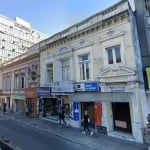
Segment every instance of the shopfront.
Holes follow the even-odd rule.
[[[88,114],[90,118],[90,123],[91,127],[95,128],[96,125],[100,125],[101,124],[102,112],[102,104],[100,103],[100,99],[98,98],[99,94],[99,90],[100,88],[98,83],[96,82],[87,82],[85,83],[76,83],[75,88],[76,86],[76,91],[70,98],[72,102],[78,102],[79,104],[79,119],[82,120],[84,115],[84,111],[87,110],[88,110]],[[96,100],[97,98],[97,102]],[[81,127],[81,124],[80,125]]]
[[[51,87],[37,87],[37,95],[39,99],[39,111],[40,117],[42,117],[50,120],[57,121],[58,121],[58,117],[57,113],[58,115],[57,111],[59,103],[58,98],[54,96],[51,96]]]
[[[0,109],[3,109],[3,103],[7,102],[5,101],[6,97],[1,96],[0,99]]]
[[[13,105],[13,110],[15,113],[19,113],[24,114],[25,109],[26,99],[24,95],[12,95]]]
[[[108,133],[108,134],[113,132],[111,131],[115,131],[129,133],[132,135],[133,127],[132,128],[133,125],[131,115],[133,110],[132,103],[132,102],[134,98],[134,94],[132,90],[131,92],[124,90],[128,87],[127,86],[119,84],[120,85],[114,85],[114,84],[107,87],[106,86],[101,87],[101,92],[100,90],[96,91],[90,91],[83,88],[81,88],[85,90],[83,91],[78,91],[74,93],[75,94],[71,96],[71,101],[77,101],[80,103],[81,107],[81,113],[80,115],[82,120],[84,110],[87,109],[90,117],[91,119],[91,126],[95,127],[96,132],[97,130],[96,128],[98,124],[106,128]]]
[[[127,102],[121,102],[123,103],[116,102],[112,102],[112,106],[113,118],[114,130],[116,131],[120,131],[130,133],[132,133],[131,120],[130,110],[129,103]]]
[[[54,115],[58,122],[58,112],[60,112],[62,106],[64,108],[65,112],[65,118],[68,124],[68,125],[76,127],[79,127],[79,105],[78,103],[74,103],[71,101],[70,100],[70,94],[71,96],[73,92],[74,94],[74,81],[54,81],[51,85],[51,98],[52,102],[51,102],[55,107],[55,111],[57,107],[57,116],[56,114]]]
[[[29,87],[31,88],[26,88],[25,91],[26,102],[27,106],[29,109],[29,114],[30,116],[34,116],[34,117],[38,116],[39,105],[38,100],[36,89],[35,87]]]
[[[102,104],[99,102],[95,103],[97,102],[83,102],[79,103],[81,104],[81,120],[83,119],[84,115],[84,110],[88,110],[88,113],[90,120],[91,127],[95,128],[96,125],[101,125],[102,113]]]
[[[57,121],[58,119],[57,111],[58,103],[58,99],[56,98],[43,98],[43,112],[42,116],[48,119]]]

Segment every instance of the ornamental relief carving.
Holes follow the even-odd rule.
[[[39,76],[39,64],[37,63],[32,63],[34,64],[29,64],[28,67],[28,76],[29,82],[37,82],[37,80]]]

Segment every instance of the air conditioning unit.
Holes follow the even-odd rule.
[[[77,83],[79,84],[75,84],[75,91],[85,91],[85,84],[83,83]]]

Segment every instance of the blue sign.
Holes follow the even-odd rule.
[[[51,87],[37,87],[37,96],[40,97],[50,97],[51,93]]]
[[[99,86],[98,82],[88,82],[90,83],[85,83],[85,91],[99,91]]]
[[[79,119],[79,103],[77,102],[73,102],[73,109],[74,107],[73,111],[74,110],[73,114],[74,116],[74,120],[78,121]]]

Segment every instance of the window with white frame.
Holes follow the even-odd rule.
[[[53,64],[51,63],[49,64],[47,64],[46,68],[47,66],[47,82],[49,82],[49,83],[53,81]]]
[[[112,47],[106,48],[107,58],[108,60],[108,64],[113,64],[120,63],[122,61],[121,58],[120,45],[116,45],[118,46],[114,46]]]
[[[89,80],[90,78],[90,61],[89,54],[83,54],[85,55],[80,55],[79,57],[79,61],[80,75],[80,80]]]
[[[70,66],[69,59],[63,59],[62,61],[61,59],[61,63],[62,75],[62,80],[70,80]]]

